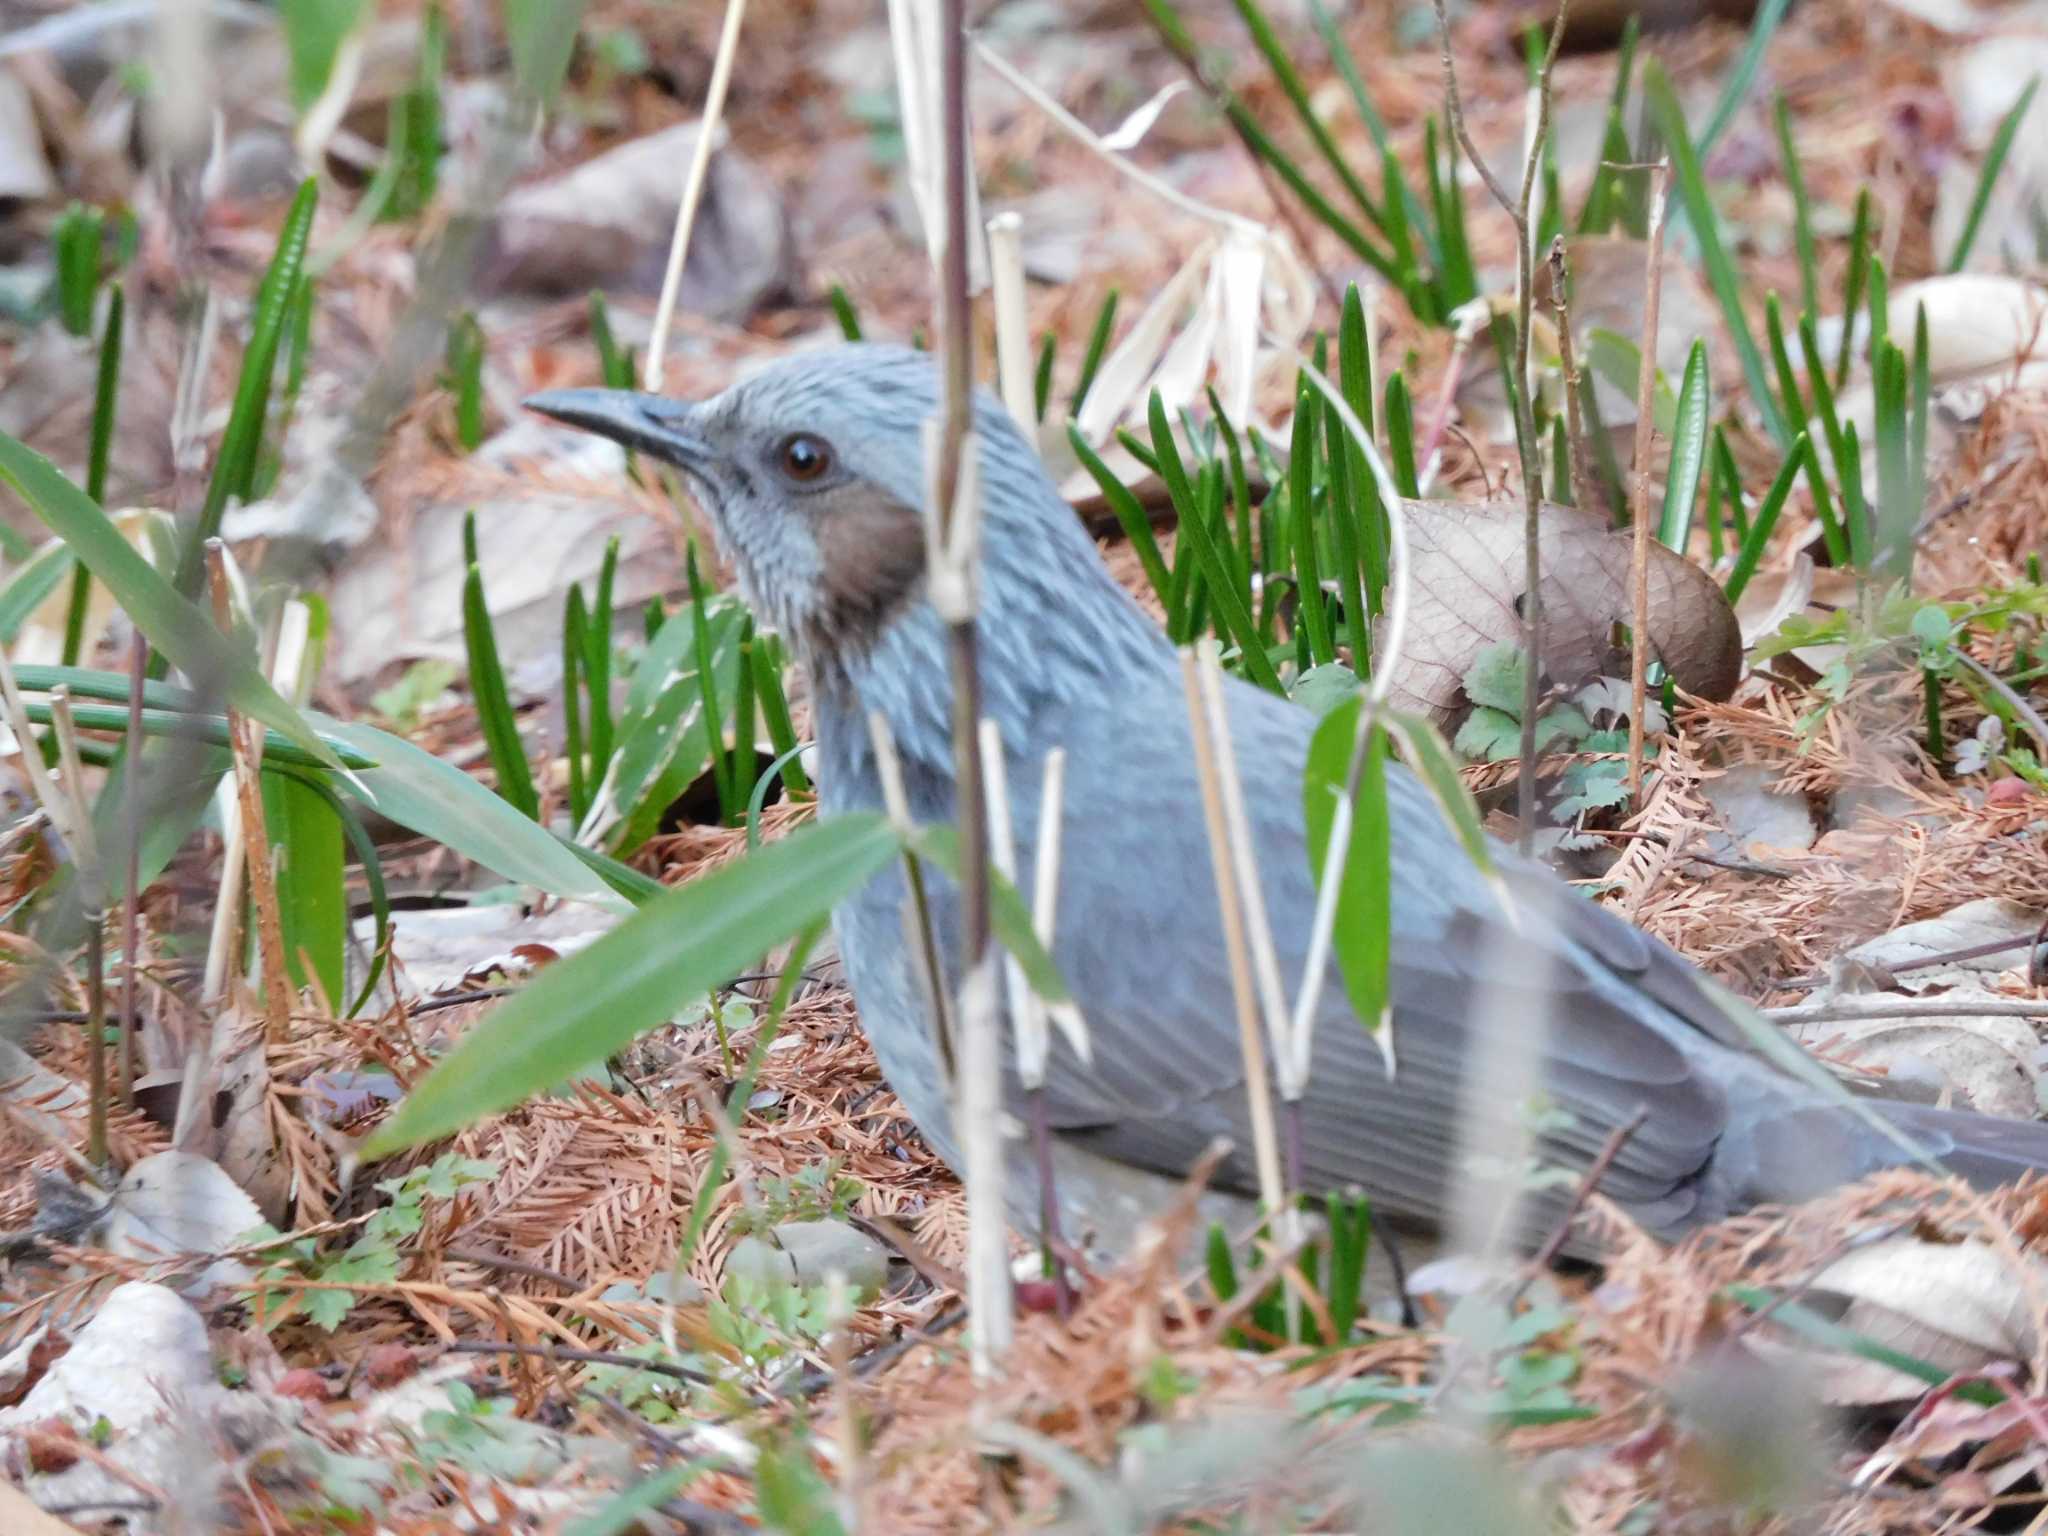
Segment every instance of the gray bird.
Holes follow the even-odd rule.
[[[1670,1238],[1764,1200],[1797,1196],[1912,1157],[1907,1141],[1977,1181],[1994,1184],[2048,1163],[2048,1126],[1891,1102],[1875,1106],[1904,1136],[1886,1135],[1870,1112],[1760,1056],[1734,1005],[1668,948],[1571,891],[1546,868],[1495,849],[1514,925],[1419,780],[1391,765],[1394,1075],[1333,976],[1324,988],[1300,1130],[1301,1167],[1311,1190],[1361,1186],[1382,1212],[1440,1221],[1460,1163],[1461,1079],[1513,1031],[1533,1050],[1548,1107],[1537,1143],[1544,1162],[1583,1171],[1615,1129],[1646,1111],[1598,1186],[1649,1231]],[[1156,625],[1118,585],[1008,414],[985,393],[976,400],[984,506],[979,643],[984,700],[1004,739],[1014,828],[1036,827],[1042,762],[1056,744],[1068,753],[1055,958],[1089,1023],[1092,1065],[1056,1043],[1045,1091],[1069,1233],[1090,1225],[1113,1246],[1220,1134],[1236,1148],[1214,1177],[1221,1188],[1256,1192],[1243,1069],[1178,657]],[[756,611],[790,638],[810,678],[824,814],[884,808],[866,715],[879,710],[893,729],[915,818],[947,822],[956,814],[950,690],[943,625],[925,598],[923,425],[936,409],[937,372],[925,353],[860,344],[784,359],[702,404],[609,389],[547,392],[529,406],[679,468],[692,483]],[[841,907],[834,924],[860,1015],[886,1079],[931,1145],[950,1162],[958,1146],[920,965],[905,936],[905,876],[892,868]],[[1313,718],[1291,702],[1230,679],[1227,706],[1284,983],[1300,986],[1316,892],[1305,850],[1301,784]],[[958,954],[958,894],[941,880],[931,894],[943,954]],[[1018,1209],[1036,1211],[1035,1183],[1022,1165],[1010,1180]],[[1020,848],[1019,885],[1031,888],[1031,850]]]

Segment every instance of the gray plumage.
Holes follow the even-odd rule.
[[[1651,1231],[1671,1237],[1765,1199],[1801,1196],[1909,1155],[1839,1099],[1767,1062],[1685,960],[1505,849],[1495,850],[1519,923],[1511,925],[1418,780],[1392,766],[1395,1076],[1357,1022],[1334,973],[1325,988],[1300,1128],[1309,1187],[1362,1186],[1384,1210],[1439,1219],[1457,1166],[1461,1076],[1506,1031],[1537,1031],[1542,1090],[1556,1110],[1540,1140],[1545,1160],[1582,1169],[1616,1127],[1646,1109],[1600,1187]],[[1055,1042],[1045,1096],[1062,1144],[1091,1164],[1181,1174],[1219,1133],[1236,1145],[1217,1182],[1252,1191],[1251,1140],[1227,965],[1177,657],[1149,617],[1118,587],[1005,411],[985,394],[976,403],[985,511],[979,637],[985,708],[1003,731],[1015,828],[1036,827],[1042,760],[1055,744],[1068,752],[1056,960],[1089,1020],[1092,1065]],[[934,822],[954,817],[949,681],[942,624],[922,596],[923,425],[935,409],[936,371],[924,353],[866,344],[782,360],[700,406],[611,391],[563,391],[529,403],[677,464],[691,477],[756,609],[791,637],[810,675],[824,813],[883,807],[866,713],[886,715],[902,756],[913,815]],[[842,907],[834,922],[858,1007],[885,1076],[927,1138],[950,1161],[957,1145],[919,967],[906,940],[903,874],[892,868]],[[1313,720],[1296,706],[1232,679],[1225,689],[1264,890],[1289,998],[1300,986],[1314,901],[1299,787]],[[2048,1127],[1890,1104],[1883,1111],[1931,1153],[1985,1182],[2048,1163]],[[943,954],[957,954],[957,894],[941,880],[932,893]]]

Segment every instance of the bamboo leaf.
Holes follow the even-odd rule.
[[[398,737],[372,727],[312,713],[323,732],[378,763],[344,784],[352,795],[386,817],[444,845],[515,883],[529,885],[567,899],[584,901],[616,910],[627,904],[551,834],[470,775]]]
[[[1664,503],[1658,533],[1659,541],[1683,554],[1688,543],[1701,472],[1707,451],[1710,402],[1704,340],[1696,340],[1690,353],[1680,393],[1667,472]]]
[[[1384,774],[1385,734],[1377,718],[1366,722],[1367,737],[1339,888],[1333,946],[1354,1012],[1367,1032],[1378,1033],[1391,1017],[1391,827]],[[1366,701],[1361,694],[1328,713],[1317,727],[1310,745],[1302,790],[1311,871],[1319,887],[1325,876],[1325,864]]]
[[[363,1148],[372,1159],[453,1133],[486,1116],[558,1086],[757,962],[766,952],[824,918],[901,852],[901,840],[885,818],[876,815],[843,815],[812,824],[759,851],[657,897],[589,947],[548,967],[476,1026],[417,1086]]]
[[[343,766],[300,713],[277,693],[247,653],[224,637],[195,605],[181,596],[127,541],[103,511],[40,455],[5,434],[0,434],[0,477],[100,580],[159,653],[188,677],[219,686],[229,702],[240,711],[273,728],[328,767]]]

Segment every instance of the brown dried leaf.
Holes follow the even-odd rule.
[[[1442,722],[1463,706],[1462,678],[1483,649],[1498,643],[1518,644],[1523,583],[1523,513],[1519,505],[1411,502],[1406,505],[1413,599],[1408,636],[1392,695],[1398,707],[1429,711]],[[1546,678],[1570,688],[1626,667],[1626,655],[1613,645],[1616,628],[1630,617],[1630,541],[1595,513],[1548,503],[1543,510],[1542,549],[1544,628],[1543,668]],[[1649,635],[1653,656],[1662,660],[1683,690],[1709,700],[1727,699],[1739,678],[1743,648],[1736,618],[1717,584],[1700,567],[1653,543],[1649,568]]]

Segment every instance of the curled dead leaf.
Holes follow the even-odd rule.
[[[1462,679],[1481,652],[1493,644],[1519,644],[1524,593],[1523,514],[1519,505],[1411,502],[1406,505],[1413,601],[1406,647],[1393,687],[1393,700],[1400,708],[1429,711],[1442,724],[1463,711]],[[1546,503],[1542,527],[1543,673],[1567,688],[1626,669],[1626,652],[1614,645],[1618,631],[1631,617],[1630,540],[1594,512]],[[1660,545],[1651,545],[1648,636],[1653,657],[1662,661],[1685,692],[1713,700],[1728,698],[1740,676],[1742,641],[1737,619],[1718,585],[1698,566]]]
[[[1985,1242],[1937,1244],[1902,1235],[1849,1252],[1824,1270],[1804,1297],[1804,1303],[1873,1342],[1959,1375],[1979,1372],[2001,1361],[2030,1359],[2037,1345],[2039,1298],[2048,1297],[2048,1265],[2029,1256],[2024,1275],[2002,1252]],[[1787,1332],[1758,1329],[1748,1341],[1767,1355],[1796,1357],[1811,1365],[1821,1399],[1836,1405],[1868,1404],[1916,1399],[1928,1389],[1925,1381],[1874,1361],[1793,1342]]]

